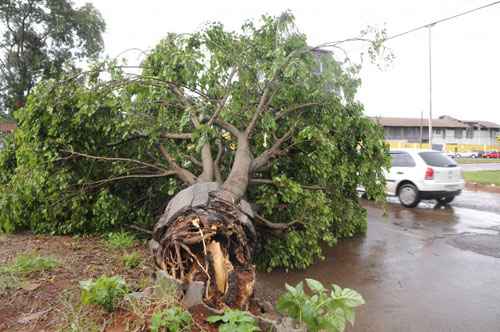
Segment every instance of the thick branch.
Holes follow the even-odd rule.
[[[161,133],[159,138],[170,139],[188,140],[192,138],[192,134],[190,133]]]
[[[229,132],[234,136],[237,137],[242,135],[241,131],[233,125],[219,118],[220,119],[216,119],[214,123],[216,124],[223,129]]]
[[[90,159],[108,161],[119,161],[130,162],[138,164],[156,169],[162,172],[168,171],[170,171],[166,169],[153,164],[148,163],[141,161],[133,159],[127,158],[112,157],[108,157],[96,156],[83,153],[76,152],[67,150],[63,150],[63,151],[72,155],[84,157]]]
[[[222,142],[223,141],[219,139],[217,142],[218,150],[215,161],[213,161],[217,164],[219,164],[223,156],[225,151],[224,146]]]
[[[313,106],[317,106],[321,104],[322,103],[314,102],[310,102],[312,103],[307,103],[300,105],[291,107],[287,109],[280,111],[276,113],[275,118],[276,120],[280,120],[282,118],[288,115],[289,113],[294,112],[298,110],[301,110],[307,107]]]
[[[250,122],[245,130],[245,134],[249,137],[250,137],[252,132],[256,126],[258,120],[261,114],[264,112],[268,105],[270,101],[271,91],[272,93],[271,89],[274,84],[275,80],[275,78],[274,77],[272,81],[267,83],[263,94],[260,99],[259,103],[256,109]]]
[[[196,177],[189,171],[185,169],[178,165],[174,158],[168,153],[164,147],[160,144],[159,147],[160,152],[167,161],[180,180],[189,185],[193,185],[196,181]]]
[[[261,222],[264,226],[272,230],[277,231],[285,231],[290,228],[290,227],[298,224],[302,224],[303,223],[298,220],[296,220],[286,224],[282,223],[274,223],[272,222],[260,215],[256,214],[255,216],[257,221]]]
[[[136,174],[120,176],[106,179],[104,179],[84,184],[84,186],[88,186],[101,185],[107,183],[116,181],[121,180],[135,178],[154,178],[174,175],[177,173],[174,171],[166,171],[166,172],[155,174]]]
[[[281,153],[280,146],[285,142],[291,137],[296,127],[291,127],[288,132],[283,135],[283,136],[276,140],[272,147],[266,150],[260,155],[252,161],[252,164],[250,168],[250,173],[254,173],[263,167],[273,158]]]
[[[222,184],[222,176],[220,168],[220,163],[224,154],[224,148],[223,144],[221,140],[217,140],[218,150],[217,155],[214,162],[214,176],[216,180],[217,183]]]
[[[164,80],[154,76],[146,76],[142,74],[137,74],[127,73],[131,76],[136,76],[144,82],[148,82],[146,80],[154,81],[163,85],[163,86],[167,85],[172,92],[178,96],[182,100],[185,105],[189,105],[191,104],[189,100],[185,95],[183,90],[187,90],[192,93],[206,100],[213,100],[201,91],[200,90],[183,85],[178,82]]]
[[[260,215],[256,214],[255,217],[256,220],[261,222],[262,224],[268,228],[275,230],[281,230],[281,231],[285,230],[289,227],[287,224],[279,223],[274,223],[265,218]]]
[[[212,157],[211,151],[211,147],[209,143],[205,143],[202,148],[201,152],[202,162],[203,171],[202,172],[198,178],[198,182],[209,182],[213,181],[214,173],[214,161]]]
[[[268,106],[271,102],[275,91],[273,91],[278,80],[279,75],[290,63],[294,56],[299,55],[304,51],[300,49],[291,52],[286,58],[283,64],[277,68],[273,74],[272,78],[267,82],[265,86],[264,91],[260,99],[256,110],[253,115],[252,119],[245,130],[245,134],[249,137],[251,137],[252,132],[256,126],[258,120],[261,114],[266,110]],[[309,49],[307,47],[307,52]]]
[[[203,166],[201,162],[197,159],[194,157],[190,155],[186,157],[195,165],[202,168]]]
[[[212,116],[209,120],[207,124],[210,127],[223,109],[229,97],[230,88],[232,80],[237,70],[235,66],[230,74],[227,80],[224,90],[224,94],[218,105],[216,110]]]
[[[211,146],[208,142],[203,144],[201,152],[202,164],[202,172],[198,178],[197,182],[209,182],[213,181],[213,176],[214,172],[213,167],[213,163],[214,163],[211,152]],[[194,113],[190,112],[191,120],[196,129],[200,127],[200,122]]]
[[[248,186],[250,165],[252,160],[247,136],[240,133],[238,136],[238,146],[235,154],[235,158],[229,175],[222,187],[225,192],[230,194],[229,197],[225,197],[223,198],[237,202],[244,195]]]
[[[191,121],[195,128],[199,128],[200,127],[200,123],[198,119],[195,114],[191,111],[191,108],[189,108],[187,109],[190,114]]]
[[[353,37],[355,38],[347,38],[347,39],[330,42],[324,43],[316,46],[307,48],[306,51],[314,51],[319,50],[330,47],[337,47],[337,45],[349,42],[359,42],[372,43],[375,41],[367,38],[357,37]]]
[[[250,184],[262,184],[277,185],[273,180],[269,179],[257,179],[254,178],[250,179]],[[309,190],[325,190],[328,188],[320,186],[316,185],[304,185],[300,184],[301,188]]]
[[[192,134],[190,133],[161,133],[159,138],[166,139],[170,139],[187,140],[192,138]],[[148,138],[150,136],[141,134],[137,134],[114,143],[107,144],[106,146],[108,147],[112,147],[127,143],[135,140]]]

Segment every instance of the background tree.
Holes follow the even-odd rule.
[[[141,74],[128,74],[114,62],[96,64],[87,74],[69,76],[62,81],[47,80],[36,86],[25,107],[16,114],[20,126],[14,137],[15,151],[9,147],[0,157],[0,225],[4,230],[29,229],[42,232],[66,233],[99,231],[132,224],[149,227],[162,216],[154,229],[152,245],[157,265],[173,276],[186,281],[204,279],[214,293],[225,296],[233,281],[240,289],[252,290],[254,251],[260,252],[255,261],[263,268],[305,268],[322,255],[322,244],[333,245],[340,238],[352,236],[366,230],[366,212],[359,204],[356,188],[362,184],[373,197],[383,197],[384,181],[382,170],[387,162],[382,130],[364,115],[362,105],[353,98],[360,82],[356,75],[359,68],[336,60],[332,54],[308,45],[305,36],[297,31],[290,13],[277,17],[264,16],[260,24],[246,22],[239,33],[224,31],[222,24],[210,24],[201,31],[190,35],[169,35],[157,45],[141,66]],[[342,44],[336,41],[322,46],[340,48]],[[234,301],[244,302],[245,296],[237,292]],[[364,38],[375,50],[381,45]],[[242,272],[231,278],[229,273]]]
[[[75,9],[73,2],[66,0],[1,0],[0,5],[0,31],[1,35],[0,44],[0,116],[6,117],[25,104],[26,99],[36,82],[42,79],[57,78],[64,69],[65,64],[70,66],[79,60],[97,55],[103,49],[103,41],[101,35],[105,28],[105,24],[100,14],[90,3]]]

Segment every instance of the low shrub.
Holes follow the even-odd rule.
[[[127,269],[131,269],[135,268],[140,265],[140,264],[142,260],[142,256],[137,252],[131,252],[133,253],[123,255],[121,258],[123,264]]]
[[[128,292],[128,288],[123,278],[119,276],[108,277],[106,276],[102,276],[94,280],[80,281],[81,295],[81,300],[84,305],[92,304],[101,306],[109,312],[113,311],[118,303]]]
[[[210,316],[206,319],[210,323],[222,323],[219,326],[219,332],[246,332],[261,331],[258,327],[255,319],[247,313],[239,310],[228,309],[225,310],[223,315],[218,315]]]
[[[182,308],[178,306],[167,309],[155,312],[152,316],[151,321],[151,332],[158,332],[163,331],[174,332],[187,331],[190,329],[192,322],[192,318],[190,314]]]
[[[24,275],[36,272],[50,271],[59,265],[58,261],[52,257],[47,256],[47,257],[42,256],[35,253],[29,253],[27,254],[22,254],[17,256],[14,261],[0,268],[0,273],[8,273]]]
[[[120,231],[121,232],[117,232],[109,233],[106,238],[106,245],[111,248],[114,249],[126,249],[132,247],[135,243],[135,237],[131,234],[126,232]]]
[[[344,331],[347,321],[353,326],[355,318],[354,308],[355,308],[365,303],[361,295],[355,291],[347,288],[343,289],[335,284],[331,284],[331,289],[327,289],[318,281],[311,279],[305,279],[306,283],[313,295],[306,294],[302,282],[294,287],[286,284],[287,291],[278,299],[277,306],[278,311],[289,316],[297,321],[306,325],[308,330],[312,332],[321,331],[325,331],[340,332]]]

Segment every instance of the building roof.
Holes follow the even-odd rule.
[[[3,122],[5,123],[0,123],[0,133],[9,133],[13,132],[16,127],[16,125],[15,123]]]
[[[482,127],[487,128],[495,128],[500,129],[500,125],[496,123],[488,121],[467,120],[466,120],[461,121],[470,125]]]
[[[382,126],[387,127],[421,127],[419,126],[428,127],[428,119],[413,118],[391,117],[373,117],[372,119],[376,122]],[[432,120],[432,127],[437,128],[468,128],[468,125],[457,120],[449,118],[439,118]]]

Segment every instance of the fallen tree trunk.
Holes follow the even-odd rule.
[[[163,215],[153,230],[153,236],[150,245],[157,267],[186,285],[194,281],[200,281],[205,284],[204,295],[205,303],[215,308],[221,308],[227,306],[246,309],[249,301],[253,294],[255,279],[255,268],[252,264],[252,259],[256,243],[256,233],[251,220],[254,216],[252,209],[246,200],[241,200],[237,203],[227,200],[228,195],[215,181],[195,184],[179,192],[169,203]]]

